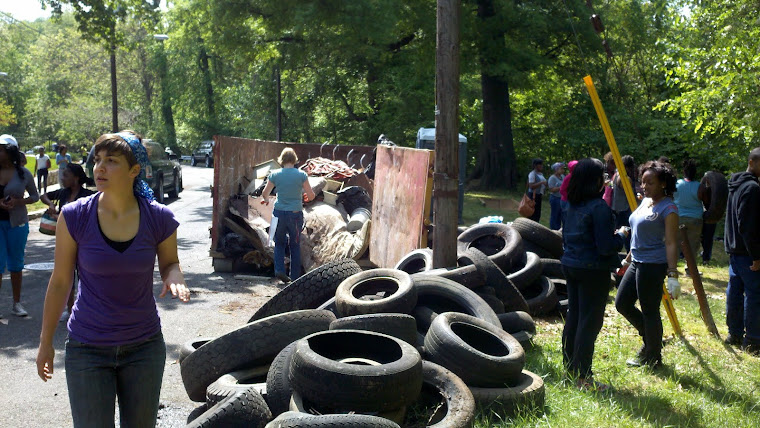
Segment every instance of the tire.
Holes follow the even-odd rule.
[[[499,298],[494,295],[481,293],[475,293],[480,297],[486,302],[497,315],[501,314],[505,312],[505,306],[503,302]]]
[[[416,321],[414,317],[406,314],[388,313],[382,314],[375,314],[361,315],[337,319],[330,324],[329,330],[345,330],[347,329],[371,331],[389,335],[397,338],[415,347],[417,340],[417,332]]]
[[[561,299],[566,299],[568,296],[567,284],[566,280],[562,279],[554,279],[550,278],[555,287],[556,292],[558,296]]]
[[[181,364],[183,360],[201,346],[210,341],[214,339],[213,337],[200,337],[193,340],[186,342],[180,347],[178,361]]]
[[[503,330],[474,317],[460,313],[446,312],[435,318],[425,338],[425,347],[427,359],[452,371],[468,385],[490,387],[503,385],[517,380],[524,366],[525,354],[519,342]]]
[[[163,180],[163,176],[160,174],[157,178],[158,185],[154,197],[155,195],[156,202],[163,204],[165,203],[165,192]]]
[[[530,219],[518,217],[512,224],[512,227],[517,230],[524,241],[530,241],[544,248],[552,254],[553,258],[561,258],[563,251],[563,241],[562,236],[555,233],[550,229]]]
[[[282,414],[265,426],[265,428],[307,428],[311,427],[318,428],[400,428],[398,424],[382,417],[368,415],[354,414],[337,414],[315,415],[289,411]]]
[[[479,250],[475,248],[469,248],[461,255],[460,260],[465,263],[474,264],[484,277],[486,285],[494,288],[496,296],[502,301],[504,308],[500,312],[520,310],[525,312],[528,308],[527,303],[520,292],[497,265],[483,253]]]
[[[546,276],[552,279],[565,279],[565,275],[562,266],[561,261],[557,259],[549,259],[544,258],[540,259],[542,270],[541,275]]]
[[[703,220],[708,223],[717,223],[722,219],[726,211],[728,196],[728,183],[724,175],[716,171],[707,171],[700,182],[700,190],[704,192],[709,192],[709,208],[703,213]]]
[[[412,280],[418,296],[418,306],[426,306],[439,313],[446,312],[461,312],[478,318],[500,328],[501,325],[495,313],[486,302],[471,290],[453,281],[439,277],[421,274],[412,275]]]
[[[513,415],[519,411],[531,411],[543,409],[545,404],[545,387],[542,377],[524,369],[518,379],[512,386],[499,388],[491,388],[469,387],[477,404],[495,411],[501,415],[509,416]]]
[[[542,275],[531,287],[529,287],[523,292],[529,307],[529,313],[533,316],[538,316],[547,314],[554,310],[559,300],[554,285],[550,279]]]
[[[399,270],[412,274],[428,271],[433,269],[432,250],[433,249],[425,248],[414,250],[404,256],[393,268]]]
[[[187,428],[239,427],[255,427],[260,428],[265,426],[272,417],[271,413],[262,396],[251,388],[248,388],[237,392],[212,406],[188,425]]]
[[[180,190],[180,183],[175,173],[173,176],[172,188],[168,193],[169,197],[174,199],[178,198]]]
[[[304,400],[297,391],[294,391],[289,402],[289,411],[305,414],[319,415],[324,413],[314,407],[313,403]],[[386,412],[370,412],[372,416],[384,418],[389,420],[397,424],[403,423],[406,413],[406,407]],[[357,414],[353,411],[344,409],[333,412],[333,414]]]
[[[439,314],[430,308],[425,306],[417,306],[413,311],[413,315],[415,319],[418,333],[426,334],[430,326],[434,320]],[[422,345],[424,345],[424,335],[422,341]],[[420,340],[417,340],[418,345]]]
[[[515,333],[521,331],[527,331],[532,334],[536,334],[536,328],[534,320],[528,313],[520,311],[513,312],[508,312],[503,314],[499,314],[498,317],[504,330],[509,333]]]
[[[527,252],[526,264],[521,269],[513,273],[507,275],[507,277],[515,286],[521,292],[528,288],[532,284],[541,276],[542,266],[539,256],[531,252]]]
[[[336,290],[342,281],[354,274],[361,272],[361,269],[353,259],[342,259],[329,262],[305,274],[289,284],[259,308],[249,320],[249,322],[280,313],[298,310],[318,308],[322,304],[335,296]]]
[[[472,226],[458,236],[457,241],[457,253],[463,253],[469,248],[476,248],[485,254],[492,260],[502,269],[506,271],[511,270],[514,265],[518,263],[523,251],[522,240],[517,230],[505,224],[499,223],[486,223]]]
[[[532,337],[533,339],[534,335],[526,331],[519,331],[514,333],[510,333],[520,344],[522,346],[524,351],[526,351],[533,348]]]
[[[288,410],[289,401],[293,391],[289,378],[290,368],[292,358],[295,348],[295,341],[284,348],[275,358],[270,366],[267,374],[266,385],[267,394],[266,400],[273,415],[276,416]]]
[[[562,299],[560,300],[559,300],[556,306],[557,311],[563,319],[567,317],[568,307],[569,303],[568,299]]]
[[[536,254],[543,259],[556,259],[552,253],[543,247],[531,241],[524,240],[524,248],[526,252],[532,252]]]
[[[435,269],[414,275],[427,275],[436,276],[451,280],[464,286],[469,289],[476,289],[483,286],[485,283],[485,279],[475,266],[471,265],[457,268],[444,269]]]
[[[420,354],[413,346],[391,336],[373,332],[356,330],[334,330],[312,334],[297,341],[290,369],[290,381],[294,390],[299,392],[303,398],[313,403],[320,408],[337,408],[358,411],[388,411],[407,406],[416,400],[422,387],[422,367]],[[347,357],[373,361],[378,364],[363,365],[344,362]]]
[[[194,401],[204,401],[207,387],[224,374],[269,363],[289,343],[315,332],[327,330],[330,322],[336,318],[328,311],[305,310],[276,315],[247,324],[207,343],[188,356],[180,366],[183,383],[190,399]]]
[[[206,391],[206,402],[210,404],[217,403],[241,390],[252,388],[254,384],[261,384],[266,382],[269,365],[265,365],[249,369],[237,371],[223,375],[209,386]]]
[[[341,282],[335,293],[338,313],[341,317],[377,313],[410,313],[417,303],[417,295],[409,274],[403,271],[394,269],[373,269],[352,275]],[[382,296],[376,300],[367,300],[362,298],[371,295]]]
[[[435,389],[445,402],[446,413],[438,420],[430,421],[428,427],[431,428],[450,428],[471,427],[473,423],[475,415],[475,402],[471,392],[465,383],[455,374],[449,370],[439,365],[429,361],[423,361],[423,389]]]
[[[191,411],[186,420],[187,425],[196,419],[201,415],[207,411],[209,407],[206,403],[202,404]]]
[[[208,169],[209,168],[213,167],[213,161],[208,154],[205,158],[205,165]]]

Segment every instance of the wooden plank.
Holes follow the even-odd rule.
[[[425,196],[431,155],[429,151],[398,147],[378,146],[376,164],[375,188],[373,201],[372,224],[370,235],[370,260],[379,267],[392,267],[407,253],[420,247],[425,209]]]

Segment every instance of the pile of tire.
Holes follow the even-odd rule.
[[[524,218],[519,218],[510,224],[492,223],[478,224],[464,230],[457,238],[457,266],[444,269],[432,269],[432,249],[420,249],[407,254],[395,267],[412,274],[435,276],[452,280],[473,291],[490,305],[497,314],[518,311],[528,312],[532,317],[552,316],[558,313],[564,317],[567,307],[567,288],[560,261],[563,251],[563,242],[561,232],[553,231],[538,223]]]
[[[188,416],[188,427],[381,427],[426,426],[441,428],[471,427],[478,404],[491,408],[505,416],[522,409],[544,409],[544,385],[541,377],[524,370],[525,353],[521,342],[528,346],[536,328],[531,316],[521,311],[497,315],[477,293],[450,279],[428,275],[412,275],[397,269],[374,269],[363,272],[353,260],[337,260],[317,268],[293,282],[263,305],[244,326],[217,338],[198,338],[184,345],[180,353],[181,378],[191,400],[204,403]]]

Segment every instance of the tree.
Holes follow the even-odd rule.
[[[42,4],[52,7],[54,16],[60,16],[64,5],[72,6],[79,30],[85,39],[94,41],[101,44],[108,50],[110,57],[111,90],[112,98],[112,131],[116,133],[119,129],[118,120],[118,106],[116,64],[116,49],[123,41],[124,35],[117,30],[117,24],[130,16],[148,16],[156,12],[160,4],[160,0],[40,0]]]

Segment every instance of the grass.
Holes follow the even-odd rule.
[[[513,418],[505,418],[492,412],[480,410],[475,427],[668,427],[760,427],[760,359],[724,345],[720,339],[711,336],[703,323],[691,279],[682,277],[682,297],[674,303],[684,338],[676,337],[664,311],[661,311],[664,329],[663,368],[656,370],[626,367],[625,361],[634,355],[642,343],[635,330],[609,303],[606,310],[604,326],[597,340],[593,365],[596,379],[612,386],[611,392],[601,393],[582,392],[576,389],[573,381],[566,378],[562,362],[561,349],[562,319],[554,318],[537,320],[538,335],[534,338],[535,348],[528,350],[525,368],[543,377],[546,385],[546,405],[542,414],[520,414]],[[717,241],[713,251],[713,260],[709,266],[702,266],[703,282],[712,314],[722,338],[727,335],[725,324],[725,289],[728,278],[728,258]],[[464,218],[477,218],[487,215],[503,215],[507,221],[517,217],[515,212],[494,212],[486,210],[477,202],[477,198],[516,197],[511,194],[485,194],[467,193]],[[548,219],[548,209],[541,216]],[[610,295],[610,303],[614,298],[614,290]]]

